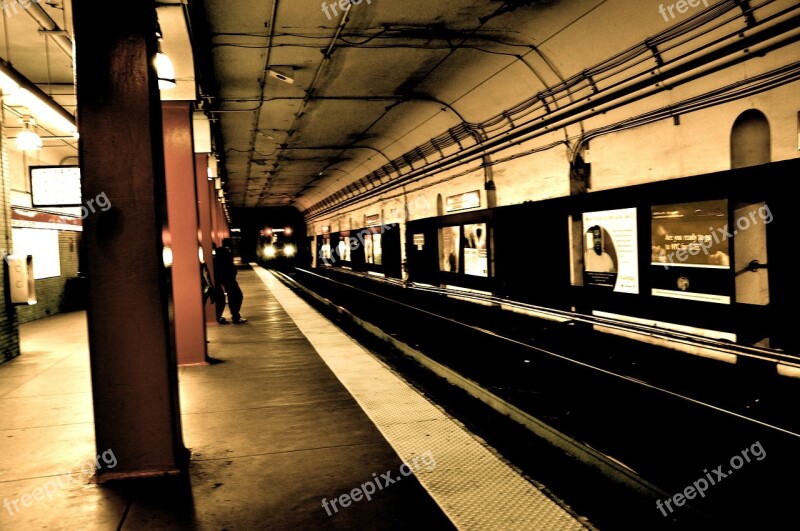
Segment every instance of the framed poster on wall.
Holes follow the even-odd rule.
[[[452,226],[440,229],[441,246],[440,261],[440,271],[451,272],[455,273],[459,272],[460,236],[461,226]]]
[[[639,294],[639,281],[637,239],[637,208],[622,209],[582,213],[583,231],[583,251],[584,285],[608,288],[616,292]]]
[[[729,238],[734,235],[728,233],[728,201],[724,199],[652,206],[651,211],[651,260],[653,281],[652,296],[724,304],[731,304],[731,287],[729,277],[731,265]]]
[[[464,225],[464,273],[468,275],[488,277],[488,261],[487,246],[486,242],[487,238],[487,228],[485,223]]]
[[[33,255],[34,276],[36,280],[61,276],[61,271],[59,241],[59,231],[47,229],[17,228],[12,228],[12,236],[15,255]]]

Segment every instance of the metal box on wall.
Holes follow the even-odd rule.
[[[5,259],[7,267],[10,300],[11,304],[26,305],[32,305],[37,303],[33,267],[33,255],[8,255]]]

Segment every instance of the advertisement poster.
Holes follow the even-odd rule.
[[[347,236],[342,236],[338,244],[337,254],[340,259],[344,261],[351,261],[351,254],[350,239],[349,235]]]
[[[321,252],[320,256],[324,259],[332,259],[331,251],[330,238],[322,238],[321,248]]]
[[[374,264],[373,251],[373,243],[372,234],[363,234],[364,245],[365,255],[365,260],[367,264]]]
[[[470,224],[464,226],[464,273],[470,275],[488,277],[488,258],[486,242],[487,236],[486,223],[482,224]]]
[[[373,260],[375,265],[382,265],[382,234],[372,234],[373,250]]]
[[[584,213],[582,218],[584,231],[584,283],[588,286],[600,286],[610,288],[617,292],[639,294],[636,208]]]
[[[730,266],[727,199],[708,201],[652,206],[651,243],[651,265],[656,266],[653,270],[653,282],[652,295],[662,297],[730,305],[731,299],[728,278]]]
[[[33,255],[34,278],[37,280],[61,276],[61,270],[59,244],[59,230],[32,229],[26,228],[11,228],[15,254],[23,256],[28,255]]]
[[[652,207],[652,264],[668,267],[696,267],[728,269],[730,265],[729,244],[727,238],[727,199],[700,202],[665,205]]]
[[[382,234],[365,234],[364,239],[365,259],[368,264],[382,265],[382,251],[381,242]]]
[[[460,226],[440,228],[441,240],[440,271],[452,272],[457,273],[459,269],[459,262]]]

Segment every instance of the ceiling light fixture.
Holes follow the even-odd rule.
[[[36,151],[41,150],[43,146],[41,137],[36,133],[35,129],[31,129],[31,125],[35,127],[35,123],[33,119],[29,117],[23,118],[24,130],[17,135],[16,140],[17,149],[21,151]]]
[[[284,82],[288,84],[294,84],[294,79],[273,70],[269,70],[269,75],[274,78]]]
[[[7,96],[12,94],[16,92],[20,87],[18,83],[4,72],[0,71],[0,90],[3,96]]]
[[[54,128],[77,137],[77,130],[74,116],[67,111],[57,102],[44,92],[5,61],[0,58],[0,89],[2,93],[4,105],[8,107],[28,109],[22,115],[36,119],[36,123],[47,130],[52,130]]]
[[[155,65],[158,81],[159,90],[167,90],[175,88],[177,84],[174,67],[172,62],[168,56],[163,52],[162,47],[163,35],[161,31],[160,24],[156,20],[157,53],[155,59]]]

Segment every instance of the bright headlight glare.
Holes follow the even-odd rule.
[[[276,252],[276,249],[272,246],[267,246],[264,251],[266,256],[270,258],[275,256]]]
[[[295,255],[296,251],[295,247],[292,245],[286,245],[284,249],[284,252],[286,256],[290,257]]]

